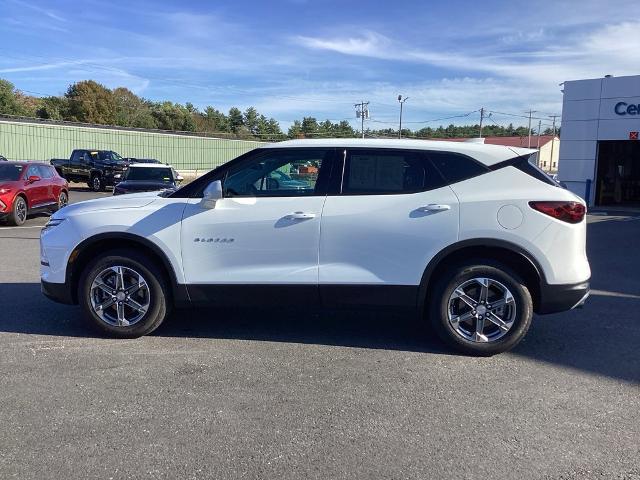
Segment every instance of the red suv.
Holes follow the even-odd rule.
[[[25,223],[27,216],[34,213],[55,211],[65,206],[68,202],[69,195],[68,182],[58,175],[54,167],[46,164],[33,162],[12,162],[0,162],[0,220],[5,219],[12,225],[21,225]]]

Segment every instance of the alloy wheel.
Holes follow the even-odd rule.
[[[90,303],[95,314],[103,321],[109,325],[119,327],[124,327],[134,325],[142,319],[150,307],[151,301],[150,289],[147,282],[140,273],[129,267],[117,265],[105,269],[96,275],[90,289]]]
[[[447,311],[449,324],[454,331],[466,340],[479,343],[493,342],[503,337],[510,331],[516,318],[516,305],[514,297],[510,290],[502,283],[490,278],[478,277],[466,281],[457,286],[449,297]]]
[[[27,206],[25,201],[23,197],[18,197],[16,201],[15,207],[17,220],[21,224],[25,222],[27,217]]]
[[[59,196],[58,205],[59,209],[63,208],[64,207],[68,204],[68,197],[66,193],[65,192],[61,192]]]

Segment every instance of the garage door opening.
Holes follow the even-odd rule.
[[[600,206],[615,206],[640,207],[640,141],[600,141],[598,147],[596,198],[596,204]]]

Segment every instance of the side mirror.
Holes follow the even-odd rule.
[[[208,208],[211,209],[215,207],[217,201],[223,198],[223,194],[222,183],[220,180],[217,180],[212,182],[204,189],[201,204],[204,208]]]
[[[176,178],[176,180],[178,183],[183,181],[185,179],[180,175],[179,174]]]
[[[34,183],[41,180],[41,178],[40,177],[36,175],[33,175],[28,177],[28,183]]]

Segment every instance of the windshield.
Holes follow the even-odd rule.
[[[154,182],[169,183],[173,181],[172,173],[170,168],[162,167],[130,167],[124,175],[124,180],[131,181],[149,181]]]
[[[19,180],[19,179],[24,167],[22,165],[8,164],[0,164],[0,181],[15,181]]]

